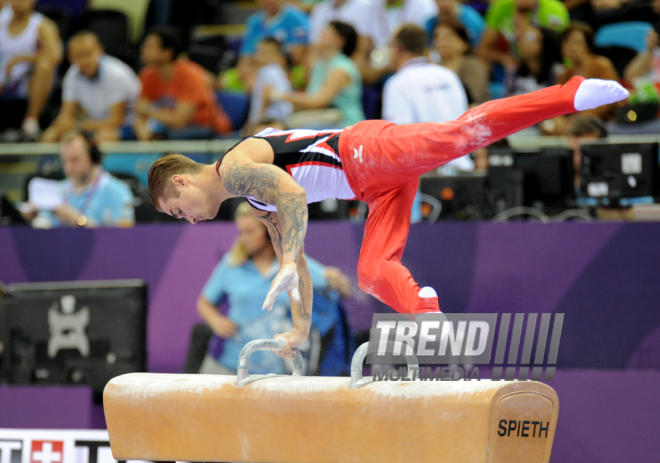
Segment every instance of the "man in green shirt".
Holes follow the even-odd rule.
[[[491,64],[501,64],[508,68],[517,68],[518,64],[516,45],[518,32],[523,31],[527,23],[561,32],[568,27],[570,20],[568,11],[562,2],[558,0],[496,0],[491,3],[486,15],[486,22],[487,26],[482,38],[478,52],[481,57]],[[501,46],[503,38],[508,44],[508,50],[504,51]]]

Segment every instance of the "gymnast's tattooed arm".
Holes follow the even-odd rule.
[[[293,264],[297,262],[306,232],[308,214],[305,190],[283,171],[271,164],[257,163],[239,156],[233,156],[229,153],[221,166],[220,172],[225,188],[232,194],[253,197],[258,200],[277,207],[282,232],[281,237],[282,265]]]
[[[308,336],[310,327],[313,298],[313,291],[311,275],[305,258],[303,249],[299,255],[296,267],[298,275],[298,289],[300,302],[295,302],[289,292],[292,310],[291,310],[294,328],[291,332],[275,336],[287,339],[287,347],[296,347]],[[252,211],[259,220],[266,225],[278,259],[282,264],[282,232],[279,220],[278,213],[261,211],[252,207]],[[285,349],[282,354],[283,357],[288,358],[293,354],[289,350]]]

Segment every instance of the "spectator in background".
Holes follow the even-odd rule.
[[[561,32],[569,25],[569,14],[564,4],[557,0],[494,0],[490,5],[486,14],[486,22],[487,26],[484,32],[478,52],[483,59],[492,64],[500,64],[509,69],[517,69],[519,64],[517,45],[518,34],[529,24]],[[508,50],[504,51],[500,46],[503,39],[508,43]]]
[[[378,4],[372,0],[324,0],[316,5],[311,12],[309,22],[309,40],[312,47],[319,42],[324,31],[332,21],[339,21],[351,25],[359,35],[357,50],[371,50],[375,47],[381,47],[386,46],[389,39],[388,31],[385,22],[364,19],[373,16]]]
[[[426,24],[426,31],[430,43],[434,41],[436,27],[443,21],[452,21],[459,22],[465,29],[469,38],[469,43],[471,48],[476,48],[479,44],[486,25],[482,16],[471,6],[464,4],[457,0],[436,0],[439,12],[437,16],[428,20]]]
[[[52,125],[43,133],[42,142],[57,142],[64,133],[75,127],[94,133],[95,141],[113,141],[133,138],[132,133],[135,107],[141,88],[140,80],[132,69],[125,63],[114,57],[104,54],[102,46],[97,36],[92,31],[80,31],[70,38],[68,44],[68,54],[71,65],[63,80],[62,104],[59,115]]]
[[[267,38],[258,43],[255,57],[255,61],[258,67],[255,83],[252,89],[250,103],[250,109],[247,122],[251,126],[256,124],[263,118],[286,120],[294,110],[291,103],[286,101],[274,102],[266,105],[263,96],[264,89],[268,87],[272,89],[286,94],[292,92],[292,86],[285,68],[285,58],[282,52],[280,43],[276,39]]]
[[[35,0],[10,0],[11,11],[3,8],[4,13],[0,15],[0,131],[10,128],[21,128],[25,137],[30,140],[37,140],[40,134],[39,121],[49,96],[55,71],[62,58],[62,45],[58,29],[54,22],[39,13],[34,12]]]
[[[215,335],[209,346],[209,351],[201,366],[200,373],[236,375],[239,353],[246,343],[256,339],[270,339],[280,333],[287,331],[289,322],[287,312],[292,306],[287,294],[280,294],[275,301],[272,311],[262,311],[263,301],[268,293],[273,279],[279,269],[279,264],[266,227],[254,216],[248,203],[244,202],[238,208],[235,214],[235,221],[238,231],[238,236],[231,249],[215,268],[197,301],[198,313],[212,329]],[[314,288],[338,290],[342,297],[350,297],[350,280],[336,268],[324,267],[316,261],[307,257]],[[257,374],[272,373],[285,373],[283,359],[271,353],[257,352],[250,357],[250,371]],[[225,298],[230,308],[226,316],[219,313],[216,307]],[[315,316],[334,316],[329,313],[319,313],[316,303],[312,312],[312,324]],[[224,339],[224,349],[220,355],[219,349],[220,339]],[[321,296],[315,291],[314,299]]]
[[[442,21],[435,30],[434,43],[434,49],[440,56],[442,66],[454,71],[459,77],[467,90],[468,102],[480,104],[490,99],[488,84],[489,74],[487,67],[481,59],[471,53],[468,34],[464,26],[455,20],[448,19]]]
[[[40,210],[36,218],[31,213],[26,218],[33,219],[33,226],[43,228],[64,226],[69,227],[102,227],[131,226],[135,223],[134,206],[134,196],[126,184],[103,170],[101,166],[101,154],[89,135],[75,129],[63,135],[60,151],[60,157],[65,177],[58,186],[63,201],[52,210]]]
[[[561,54],[559,43],[559,38],[554,31],[544,28],[539,28],[530,24],[522,32],[519,39],[520,65],[518,69],[510,72],[510,76],[507,80],[508,87],[507,92],[508,96],[519,95],[542,89],[555,84],[560,70]]]
[[[371,0],[372,8],[364,22],[370,22],[379,27],[378,38],[373,44],[368,41],[362,41],[356,53],[353,57],[360,70],[363,81],[369,84],[379,83],[387,74],[391,66],[389,54],[389,40],[402,24],[415,24],[422,28],[426,26],[427,22],[438,14],[438,9],[434,0]]]
[[[391,59],[395,74],[385,82],[383,94],[383,119],[399,124],[407,124],[423,122],[444,122],[456,119],[462,115],[468,108],[467,98],[463,85],[455,72],[445,67],[429,62],[425,55],[426,41],[425,30],[413,24],[405,24],[393,35],[391,47]]]
[[[574,22],[563,32],[561,48],[566,70],[557,76],[557,84],[563,85],[575,76],[581,76],[585,78],[593,78],[613,80],[618,80],[619,77],[611,61],[606,57],[595,55],[594,34],[588,23]],[[544,121],[541,126],[545,133],[553,135],[564,135],[571,120],[575,115],[564,116]],[[579,113],[583,115],[591,115],[605,122],[613,118],[616,104],[602,106],[596,109]]]
[[[306,92],[294,92],[286,94],[270,90],[267,94],[267,101],[287,101],[293,104],[295,110],[316,110],[333,107],[338,110],[338,114],[333,114],[328,118],[326,113],[313,121],[313,115],[308,113],[301,117],[297,117],[298,123],[290,122],[291,126],[300,127],[299,123],[305,123],[307,128],[318,127],[322,125],[338,127],[346,127],[365,119],[362,104],[362,83],[359,70],[350,57],[354,51],[357,43],[357,34],[353,26],[337,21],[332,21],[322,35],[318,45],[319,58],[312,68],[310,79]]]
[[[637,79],[643,79],[655,83],[660,83],[660,57],[659,38],[658,33],[654,30],[650,30],[646,39],[646,49],[638,53],[636,57],[627,65],[624,71],[624,79],[633,85]]]
[[[240,51],[240,59],[244,60],[254,57],[258,43],[265,38],[270,37],[274,38],[282,44],[286,53],[290,55],[294,64],[299,64],[303,62],[308,40],[308,19],[306,14],[294,6],[286,4],[285,0],[256,0],[260,10],[253,14],[247,19],[245,32]]]
[[[140,73],[142,88],[136,111],[135,133],[139,140],[150,140],[156,137],[174,139],[206,139],[231,130],[231,121],[218,105],[213,88],[205,70],[200,66],[188,60],[176,58],[181,50],[180,38],[176,30],[164,25],[155,29],[147,35],[141,48],[141,59],[147,65]]]

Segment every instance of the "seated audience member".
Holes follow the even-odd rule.
[[[250,101],[250,109],[248,117],[248,124],[252,125],[256,124],[263,118],[286,120],[294,110],[291,103],[285,101],[275,102],[266,105],[263,96],[264,89],[267,88],[284,93],[290,93],[293,89],[285,68],[285,58],[282,53],[280,43],[272,38],[267,38],[258,43],[255,61],[258,66],[255,83],[252,89]]]
[[[485,19],[487,26],[483,34],[478,51],[479,55],[489,63],[502,65],[506,68],[514,69],[518,67],[518,53],[515,33],[529,23],[556,31],[561,33],[569,24],[569,14],[563,3],[557,0],[495,0],[490,3]],[[503,38],[508,43],[508,51],[503,51],[500,45]]]
[[[75,227],[104,227],[131,226],[135,223],[134,206],[134,196],[126,184],[103,170],[101,166],[101,154],[89,135],[84,132],[74,130],[65,134],[62,138],[60,156],[63,170],[66,178],[58,183],[62,202],[51,210],[41,210],[31,223],[36,227],[45,228],[62,226]]]
[[[294,64],[299,64],[303,62],[308,40],[308,19],[306,14],[296,7],[288,4],[283,0],[256,0],[260,10],[251,15],[247,20],[246,27],[240,50],[240,59],[244,60],[254,57],[258,43],[265,38],[272,37],[281,43],[285,52],[290,55]]]
[[[386,81],[383,93],[383,119],[399,124],[407,124],[425,122],[444,122],[458,119],[468,108],[466,92],[457,74],[448,68],[429,62],[425,54],[426,37],[423,29],[413,24],[405,24],[393,35],[391,49],[391,59],[395,74]]]
[[[486,25],[483,17],[472,7],[462,3],[458,0],[436,0],[439,12],[437,16],[427,21],[426,26],[426,31],[430,43],[433,42],[435,31],[438,25],[444,21],[450,21],[459,22],[465,29],[469,38],[470,47],[475,48],[480,44],[481,37]]]
[[[94,133],[95,141],[115,141],[124,138],[131,138],[135,107],[141,88],[140,80],[132,69],[119,59],[105,54],[97,36],[92,31],[81,31],[72,36],[68,43],[68,54],[71,65],[63,80],[62,104],[59,115],[52,125],[43,133],[42,142],[57,142],[64,133],[75,127]],[[122,137],[122,131],[128,132]]]
[[[524,94],[554,85],[561,66],[561,54],[558,36],[551,30],[528,25],[522,32],[518,41],[520,53],[520,67],[511,74],[507,81],[508,87],[507,92],[510,96]]]
[[[557,84],[563,85],[574,76],[581,76],[585,78],[593,78],[613,80],[618,80],[619,77],[611,61],[607,57],[595,55],[594,36],[591,27],[585,23],[573,22],[569,28],[562,34],[562,42],[561,46],[563,58],[566,69],[557,76]],[[541,128],[548,134],[557,135],[563,135],[571,120],[575,115],[559,117],[545,121],[541,124]],[[578,114],[595,116],[602,121],[608,121],[614,116],[616,104],[602,106],[596,109],[582,112]]]
[[[660,83],[660,57],[659,38],[658,33],[654,30],[650,30],[646,39],[646,49],[638,53],[636,57],[627,65],[624,71],[624,79],[633,85],[637,79],[641,79],[656,83]]]
[[[62,45],[58,29],[54,22],[34,10],[36,0],[11,0],[9,10],[5,5],[0,16],[0,131],[10,128],[20,128],[27,139],[36,141],[40,134],[39,121],[49,96],[55,71],[62,58]]]
[[[325,128],[349,126],[365,119],[362,104],[362,83],[359,70],[350,57],[356,47],[357,37],[355,29],[350,25],[337,21],[332,21],[322,35],[318,45],[319,58],[312,68],[310,79],[306,92],[294,92],[286,94],[275,91],[267,92],[267,101],[286,101],[291,102],[296,110],[318,110],[333,107],[339,111],[338,118],[321,116],[319,120],[312,120],[314,115],[307,113],[301,122],[306,122],[308,128],[312,128],[320,124],[326,126]],[[292,123],[296,127],[300,126]]]
[[[238,236],[231,249],[215,268],[197,301],[197,311],[215,333],[209,344],[209,350],[200,369],[201,374],[219,374],[236,375],[240,351],[247,343],[256,339],[269,339],[288,330],[289,317],[287,313],[292,306],[288,295],[283,293],[278,296],[271,311],[262,311],[262,306],[275,275],[279,269],[279,263],[265,225],[254,216],[248,203],[243,202],[234,213]],[[315,291],[314,298],[321,297],[315,290],[326,289],[338,291],[342,297],[349,297],[351,292],[350,281],[337,268],[325,267],[307,256],[307,259]],[[269,352],[257,352],[250,357],[250,372],[258,374],[271,373],[281,374],[285,372],[283,359]],[[217,305],[225,299],[229,308],[227,316],[218,312]],[[337,317],[338,313],[318,313],[316,302],[312,311],[312,324],[315,325],[314,314]],[[225,340],[220,353],[221,339]]]
[[[339,21],[353,26],[358,34],[358,45],[356,50],[366,49],[371,50],[375,47],[386,47],[389,37],[386,23],[379,21],[365,20],[364,18],[372,17],[378,4],[370,0],[323,0],[314,7],[309,17],[309,41],[312,46],[318,43],[323,32],[331,21]]]
[[[364,82],[370,84],[379,83],[387,74],[390,67],[389,52],[389,40],[402,24],[415,24],[422,28],[426,27],[427,22],[438,14],[438,9],[434,0],[372,0],[370,13],[366,22],[370,22],[379,28],[377,34],[378,38],[372,44],[370,40],[363,40],[359,42],[359,47],[353,57],[360,70]]]
[[[465,86],[467,91],[469,103],[482,103],[490,99],[488,84],[489,74],[487,67],[481,59],[470,52],[469,40],[466,29],[459,22],[449,19],[441,22],[435,30],[434,43],[434,49],[440,56],[442,66],[452,70],[457,74]]]
[[[184,59],[177,59],[181,47],[179,35],[174,29],[164,26],[155,29],[147,35],[141,48],[141,59],[147,66],[138,74],[143,85],[136,109],[135,134],[139,140],[150,140],[154,138],[183,139],[206,139],[231,130],[231,121],[218,105],[215,93],[205,70],[194,62]]]

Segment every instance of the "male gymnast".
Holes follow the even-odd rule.
[[[357,270],[360,288],[399,312],[413,314],[440,311],[436,292],[430,287],[420,288],[400,261],[409,232],[411,210],[420,175],[525,128],[547,119],[620,101],[629,95],[617,82],[576,77],[562,86],[558,85],[523,95],[488,102],[466,112],[458,119],[452,122],[399,125],[378,120],[361,122],[341,130],[297,130],[277,131],[269,129],[243,140],[222,155],[215,165],[203,165],[177,154],[166,155],[154,163],[149,172],[149,186],[151,201],[158,210],[193,223],[214,218],[222,202],[228,198],[245,196],[254,214],[268,227],[281,267],[274,280],[263,306],[263,310],[270,310],[277,295],[287,290],[292,302],[293,329],[276,337],[288,342],[280,356],[291,359],[293,348],[304,342],[309,333],[312,305],[312,283],[303,252],[308,217],[307,204],[328,198],[361,200],[368,203],[369,209]]]

